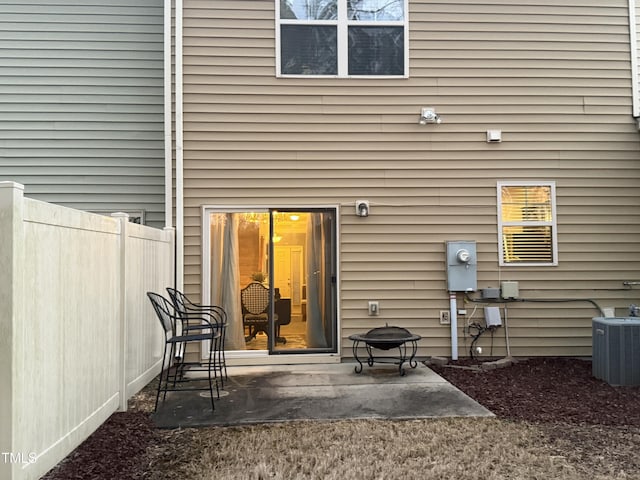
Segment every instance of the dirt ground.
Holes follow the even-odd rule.
[[[484,371],[473,369],[470,361],[461,361],[456,366],[430,367],[497,415],[497,419],[438,419],[407,422],[377,421],[314,422],[249,427],[172,430],[155,430],[149,415],[152,407],[153,384],[132,399],[130,412],[115,414],[64,461],[43,478],[50,480],[95,479],[268,479],[392,479],[396,478],[521,479],[640,479],[640,387],[612,387],[592,377],[590,361],[565,358],[537,358],[520,361],[509,367]]]

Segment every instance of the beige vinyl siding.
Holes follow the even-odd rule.
[[[26,196],[71,207],[95,211],[145,211],[145,223],[158,227],[164,226],[163,49],[163,1],[85,0],[0,0],[0,179],[24,183]]]
[[[446,240],[476,240],[478,249],[478,288],[497,287],[502,279],[519,281],[521,297],[536,299],[595,299],[603,306],[622,309],[638,299],[638,293],[622,290],[622,282],[640,276],[640,137],[630,112],[632,84],[629,65],[628,8],[625,0],[600,1],[512,0],[439,2],[434,0],[409,0],[410,79],[275,79],[274,0],[230,1],[185,0],[184,15],[184,71],[185,283],[188,294],[201,294],[201,205],[307,206],[340,204],[340,304],[342,355],[351,356],[348,335],[387,323],[406,327],[423,336],[418,355],[450,354],[449,327],[438,324],[438,311],[448,308],[444,252]],[[496,185],[498,180],[555,181],[557,188],[559,263],[558,267],[498,267]],[[510,303],[507,311],[512,355],[589,355],[591,351],[591,317],[599,315],[589,302]],[[432,105],[445,121],[440,125],[418,125],[420,108]],[[368,218],[355,217],[354,200],[369,199],[372,211]],[[486,144],[486,129],[502,129],[503,143]],[[493,354],[505,354],[503,328],[495,334]],[[380,317],[367,317],[367,300],[380,301]],[[460,355],[465,355],[471,340],[460,332]],[[486,334],[479,344],[489,348],[491,338]],[[471,313],[475,305],[464,305],[460,294],[459,305]],[[471,321],[482,321],[481,308]]]

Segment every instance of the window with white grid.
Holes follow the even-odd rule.
[[[408,77],[408,35],[407,0],[276,0],[277,42],[277,76],[356,77]]]

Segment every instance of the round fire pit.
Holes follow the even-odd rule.
[[[414,359],[417,351],[417,343],[421,336],[413,334],[407,329],[401,327],[387,326],[375,328],[365,333],[352,335],[348,338],[353,341],[353,354],[358,364],[355,368],[355,373],[361,373],[363,369],[363,365],[361,360],[358,355],[358,348],[362,342],[367,352],[367,365],[372,366],[374,362],[383,363],[391,363],[398,364],[400,375],[405,375],[403,364],[407,361],[411,368],[416,368],[417,364]],[[374,349],[387,351],[398,348],[398,356],[378,356],[374,355]],[[409,353],[407,347],[408,343],[410,346]]]

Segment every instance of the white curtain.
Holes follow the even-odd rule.
[[[306,331],[308,348],[328,348],[326,330],[331,326],[324,324],[329,321],[326,317],[326,302],[327,294],[326,290],[327,260],[325,239],[327,232],[323,225],[323,213],[312,213],[307,224],[307,229],[305,254],[306,272],[307,314]]]
[[[228,324],[226,333],[225,346],[226,350],[244,350],[246,346],[244,338],[244,330],[242,322],[242,313],[240,301],[239,272],[239,249],[238,232],[239,218],[238,214],[227,213],[211,214],[210,230],[211,248],[211,294],[212,304],[220,305],[226,311]]]

